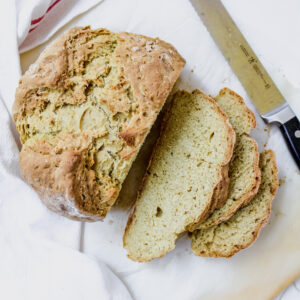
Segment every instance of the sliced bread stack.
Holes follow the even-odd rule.
[[[168,114],[162,134],[153,152],[151,164],[147,171],[134,209],[127,223],[123,240],[130,258],[137,261],[147,261],[164,255],[175,247],[175,242],[179,235],[186,230],[189,225],[198,223],[209,211],[215,189],[222,179],[222,171],[229,162],[232,156],[235,139],[235,134],[226,114],[222,112],[214,100],[196,89],[192,94],[185,91],[177,92],[173,99],[173,104]]]
[[[253,243],[257,237],[260,230],[267,222],[269,218],[271,209],[271,202],[275,195],[278,185],[276,161],[274,153],[271,149],[260,154],[260,168],[262,173],[261,178],[261,184],[258,193],[248,205],[239,210],[227,221],[206,229],[193,231],[191,246],[194,254],[199,256],[222,257],[230,257],[239,251],[247,247]]]
[[[257,143],[249,136],[249,132],[256,126],[255,116],[246,106],[240,96],[228,89],[223,89],[216,98],[215,102],[197,90],[191,94],[184,92],[178,92],[175,97],[173,105],[161,137],[152,155],[152,162],[145,176],[143,185],[134,209],[129,219],[124,236],[124,246],[128,251],[128,255],[131,259],[139,261],[148,261],[154,258],[162,256],[174,248],[177,237],[186,230],[192,231],[197,228],[202,228],[192,233],[192,248],[196,255],[209,256],[229,256],[246,247],[254,240],[260,229],[269,217],[270,203],[275,193],[277,186],[277,172],[275,158],[273,152],[269,151],[262,154],[260,165]],[[232,158],[229,164],[227,150],[220,134],[221,122],[216,122],[217,118],[210,113],[213,101],[218,110],[226,113],[236,134],[236,141]],[[255,199],[251,201],[258,191],[261,181],[261,169],[265,177],[259,193]],[[232,222],[232,228],[236,228],[236,232],[226,230],[228,222]],[[227,137],[228,147],[234,140],[234,135],[231,129],[231,138]],[[227,153],[227,164],[221,160],[221,153]],[[252,239],[248,236],[247,225],[251,231]],[[214,179],[216,170],[219,175],[218,180]],[[202,172],[197,172],[199,167],[204,168]],[[266,179],[271,171],[272,177]],[[222,124],[228,126],[228,120]],[[218,231],[218,238],[213,238]],[[205,107],[209,102],[211,108]],[[202,99],[210,99],[206,103]],[[194,103],[203,103],[200,106]],[[245,214],[250,215],[244,219]],[[231,234],[235,237],[230,239]],[[265,188],[266,184],[270,189]],[[244,217],[235,217],[239,215]]]
[[[236,143],[234,149],[234,153],[229,166],[229,173],[230,181],[228,197],[224,205],[220,208],[215,210],[206,221],[189,227],[189,231],[192,231],[196,229],[202,229],[211,227],[229,219],[241,206],[248,203],[257,193],[260,183],[259,154],[257,144],[254,139],[249,136],[250,131],[256,127],[256,119],[254,115],[245,104],[243,100],[239,95],[224,87],[215,99],[218,104],[221,108],[228,116],[231,123],[236,133]]]
[[[245,105],[241,97],[227,89],[223,89],[216,98],[216,101],[220,106],[228,115],[231,123],[236,131],[237,139],[232,160],[230,164],[229,175],[231,181],[229,187],[229,196],[224,206],[220,209],[215,210],[213,214],[205,221],[190,229],[199,228],[191,234],[192,243],[191,246],[194,254],[198,256],[229,257],[233,255],[237,252],[247,247],[254,242],[260,230],[266,223],[269,217],[270,213],[271,202],[274,197],[278,186],[275,154],[271,150],[263,152],[260,156],[260,161],[258,167],[258,151],[256,142],[244,132],[251,131],[251,118],[254,125],[255,123],[255,117]],[[247,114],[253,117],[247,119]]]

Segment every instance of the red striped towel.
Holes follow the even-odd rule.
[[[20,0],[17,1],[18,23],[18,38],[19,50],[21,53],[29,50],[46,41],[60,28],[76,16],[86,11],[103,0],[40,0],[34,1]]]

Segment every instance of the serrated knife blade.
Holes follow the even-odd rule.
[[[236,75],[239,79],[264,121],[268,123],[274,122],[280,125],[281,130],[284,135],[297,164],[300,170],[300,122],[267,72],[246,40],[243,36],[220,0],[190,0],[196,11]]]

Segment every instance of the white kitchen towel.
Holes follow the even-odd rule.
[[[0,7],[1,26],[0,31],[1,40],[0,43],[1,50],[0,69],[0,78],[7,78],[6,82],[0,82],[0,90],[7,107],[10,111],[12,105],[14,90],[20,75],[19,54],[33,48],[49,39],[56,31],[75,17],[85,12],[101,2],[103,0],[13,0],[1,2]],[[4,85],[2,89],[1,85]]]
[[[72,221],[56,215],[47,210],[41,203],[36,194],[21,178],[18,165],[19,147],[19,138],[14,126],[11,113],[11,108],[14,98],[14,93],[20,74],[19,54],[18,47],[23,42],[22,49],[28,49],[42,42],[72,18],[92,7],[100,1],[69,1],[65,0],[57,1],[40,0],[34,1],[5,1],[0,4],[0,127],[0,299],[14,300],[67,299],[132,299],[125,286],[104,263],[98,262],[79,252],[82,244],[81,235],[81,223]],[[33,22],[36,27],[30,27]]]
[[[0,299],[76,299],[131,299],[131,295],[136,299],[208,299],[222,291],[238,297],[245,287],[251,292],[259,288],[250,284],[254,281],[252,269],[258,262],[252,259],[263,259],[257,254],[266,251],[264,242],[271,240],[276,228],[268,226],[254,246],[229,260],[202,259],[193,256],[189,247],[189,242],[184,235],[177,243],[177,248],[165,257],[147,264],[134,263],[126,258],[126,253],[122,247],[122,234],[128,213],[115,207],[104,221],[82,226],[79,222],[71,221],[49,212],[40,202],[36,194],[20,178],[18,166],[18,140],[10,114],[15,90],[21,71],[34,61],[42,48],[65,29],[74,26],[106,27],[113,31],[129,31],[162,38],[172,43],[187,60],[187,65],[181,76],[181,86],[190,90],[197,87],[214,96],[223,85],[232,88],[245,97],[249,106],[254,109],[248,97],[187,0],[153,0],[149,1],[133,0],[106,0],[99,5],[91,6],[101,1],[78,1],[66,0],[56,1],[6,1],[0,4],[0,195]],[[225,0],[224,2],[240,28],[288,100],[300,117],[299,92],[300,88],[299,75],[300,56],[298,55],[300,22],[298,16],[300,7],[298,0],[279,1],[268,0],[236,1]],[[261,150],[266,141],[268,146],[275,149],[279,158],[280,176],[288,181],[281,189],[274,203],[272,224],[280,224],[285,208],[279,195],[285,195],[290,202],[294,199],[293,191],[286,191],[291,187],[295,187],[298,179],[295,165],[289,155],[277,128],[272,127],[269,138],[264,125],[258,115],[258,128],[253,134],[259,139]],[[287,297],[298,292],[293,285],[282,299],[293,300]],[[28,50],[46,41],[46,43],[22,55],[20,64],[18,52]],[[273,275],[266,271],[262,278],[267,279]],[[68,9],[57,12],[61,4]],[[267,253],[262,263],[269,262]],[[82,16],[71,19],[85,10]],[[245,278],[236,286],[235,281]],[[58,29],[69,21],[63,29]]]

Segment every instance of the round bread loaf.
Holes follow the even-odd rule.
[[[160,40],[128,33],[112,33],[105,29],[92,30],[88,27],[71,29],[45,49],[38,59],[21,78],[14,106],[14,118],[23,145],[20,155],[21,172],[24,178],[38,193],[45,204],[53,211],[73,219],[93,221],[103,218],[107,213],[117,198],[123,182],[137,153],[185,64],[184,60],[171,45]]]

